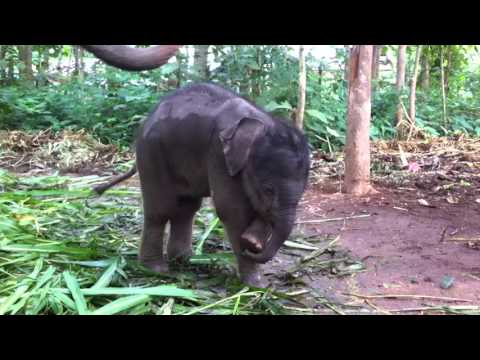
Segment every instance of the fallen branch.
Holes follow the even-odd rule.
[[[349,217],[339,218],[335,218],[316,220],[305,220],[296,222],[295,224],[318,224],[328,222],[338,221],[354,219],[370,217],[372,215],[370,214],[363,214],[365,215],[347,216]]]
[[[323,247],[318,249],[303,257],[300,261],[300,263],[304,263],[309,261],[321,255],[331,247],[339,240],[340,236],[337,236],[336,238],[329,243]]]
[[[284,246],[289,248],[305,250],[318,250],[318,247],[311,246],[298,243],[291,241],[285,241]]]
[[[417,295],[397,294],[375,295],[365,295],[350,293],[343,293],[346,295],[352,296],[364,299],[380,299],[384,298],[385,299],[389,298],[394,299],[424,299],[437,300],[459,302],[473,302],[472,300],[456,298],[444,297],[431,296],[425,295]]]
[[[314,251],[300,259],[298,263],[294,266],[286,271],[288,273],[293,273],[300,270],[305,262],[308,262],[321,255],[337,242],[341,236],[337,236],[336,238],[326,245],[325,246]],[[318,264],[317,265],[317,266],[321,266],[322,264],[347,260],[347,258],[344,258],[340,259],[333,259],[322,262]]]
[[[441,306],[421,307],[409,308],[399,309],[387,310],[392,313],[397,312],[409,312],[430,311],[441,311],[445,312],[450,311],[469,311],[467,310],[473,311],[480,310],[480,306],[470,305],[467,305],[463,306]]]
[[[451,241],[468,242],[480,242],[480,238],[472,238],[456,237],[452,237],[447,239],[449,240],[447,241]]]
[[[368,299],[364,299],[365,303],[366,303],[375,310],[385,315],[391,315],[390,311],[384,310],[380,308],[374,304],[369,300]]]

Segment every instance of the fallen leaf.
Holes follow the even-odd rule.
[[[443,289],[448,289],[453,286],[455,279],[454,277],[448,275],[443,277],[440,283],[440,287]]]
[[[407,167],[409,165],[405,154],[403,151],[403,150],[399,143],[398,145],[400,156],[401,163],[403,167]]]
[[[450,194],[446,197],[446,201],[451,204],[457,204],[459,203],[459,199]]]
[[[418,199],[418,203],[423,206],[428,207],[432,207],[432,205],[431,205],[424,199]]]

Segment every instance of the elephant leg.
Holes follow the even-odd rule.
[[[262,274],[261,265],[250,260],[242,255],[244,249],[242,245],[242,235],[245,229],[248,225],[248,221],[242,222],[237,220],[233,224],[228,221],[225,225],[228,237],[237,259],[238,267],[238,274],[241,281],[248,285],[258,287],[266,287],[268,284]]]
[[[168,261],[173,261],[184,260],[188,258],[192,255],[192,231],[194,218],[196,213],[201,208],[201,199],[193,198],[182,198],[177,201],[177,207],[174,215],[170,220],[170,236],[167,248]]]
[[[145,217],[139,254],[139,260],[141,264],[156,272],[163,273],[168,272],[168,265],[164,259],[163,252],[163,241],[166,222],[167,224],[167,218],[160,216],[154,216],[146,213]]]
[[[156,272],[162,273],[168,271],[168,264],[163,255],[164,245],[163,245],[165,226],[172,216],[175,203],[175,198],[173,192],[173,187],[168,177],[167,169],[160,156],[154,157],[149,155],[147,151],[137,151],[137,165],[140,177],[142,192],[144,215],[144,222],[141,242],[139,254],[139,261],[148,268]]]
[[[243,237],[246,230],[252,222],[254,213],[248,204],[246,198],[241,194],[237,192],[237,196],[235,196],[235,191],[229,193],[228,198],[222,199],[224,197],[214,195],[214,201],[219,218],[225,226],[229,241],[236,256],[238,267],[238,274],[241,281],[248,285],[258,287],[267,287],[268,283],[262,274],[261,265],[245,257],[242,253],[245,248],[246,241]],[[228,199],[228,201],[223,201],[224,199]]]

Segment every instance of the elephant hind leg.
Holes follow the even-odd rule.
[[[192,253],[192,230],[194,218],[196,213],[201,208],[201,198],[178,197],[176,208],[170,220],[170,236],[167,248],[167,256],[169,261],[175,261],[184,260],[190,257]]]
[[[142,233],[142,237],[139,254],[139,260],[141,264],[156,272],[163,273],[168,272],[168,264],[165,262],[163,254],[163,241],[166,223],[167,223],[167,218],[153,218],[147,215],[146,214],[144,222],[144,228]]]
[[[156,272],[163,273],[168,271],[168,265],[164,257],[164,240],[165,226],[172,216],[175,202],[175,197],[168,191],[172,188],[163,182],[158,181],[154,178],[149,178],[148,182],[142,180],[142,191],[144,214],[144,221],[141,244],[139,254],[139,260],[145,266]],[[157,185],[162,183],[166,185],[161,186]]]

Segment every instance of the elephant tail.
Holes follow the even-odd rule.
[[[131,177],[136,174],[137,170],[136,164],[134,164],[132,168],[126,173],[117,176],[107,183],[98,185],[92,188],[94,189],[91,189],[99,195],[103,194],[104,192],[119,183]]]

